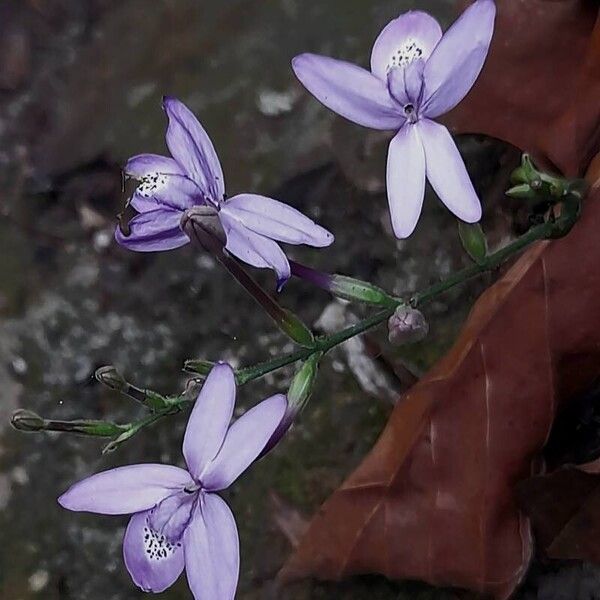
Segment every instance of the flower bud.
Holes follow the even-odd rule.
[[[523,184],[530,184],[536,181],[540,181],[540,173],[534,165],[529,154],[525,153],[522,156],[520,166],[515,169],[511,174],[511,181],[514,185]]]
[[[299,277],[320,288],[327,291],[340,298],[351,301],[357,301],[374,305],[390,307],[396,305],[397,301],[388,294],[382,289],[367,282],[343,275],[325,273],[294,261],[290,261],[291,271],[293,275]]]
[[[32,411],[24,409],[19,409],[12,414],[11,423],[14,428],[20,431],[33,432],[41,431],[45,429],[45,420],[37,414]]]
[[[509,189],[504,193],[511,198],[526,200],[536,198],[536,192],[530,185],[526,183],[522,183],[514,186]]]
[[[426,337],[429,331],[429,326],[423,314],[418,310],[409,306],[402,305],[398,307],[392,316],[388,319],[388,336],[389,342],[393,345],[400,345],[408,343],[420,341]]]
[[[323,353],[317,352],[308,358],[297,371],[290,385],[287,396],[288,400],[288,413],[293,413],[293,418],[302,411],[311,396],[318,371],[318,365]]]
[[[322,356],[322,352],[316,352],[307,359],[297,371],[290,385],[287,396],[287,408],[285,414],[260,455],[261,457],[271,450],[282,438],[290,428],[295,419],[302,411],[306,405],[312,393],[318,372],[318,365]]]
[[[95,377],[99,382],[111,389],[121,392],[127,392],[129,385],[124,378],[115,367],[111,365],[107,365],[96,370]]]
[[[332,275],[329,287],[329,291],[336,296],[351,301],[357,301],[369,304],[381,306],[392,306],[398,303],[382,289],[369,283],[349,277],[340,275]]]

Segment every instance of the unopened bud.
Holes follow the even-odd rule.
[[[11,423],[14,428],[20,431],[31,432],[43,431],[45,427],[45,420],[40,416],[32,411],[24,409],[19,409],[12,414]]]
[[[417,309],[404,305],[398,307],[392,316],[388,319],[388,339],[392,345],[400,345],[408,343],[420,341],[426,337],[429,331],[429,326],[423,314]]]
[[[529,154],[525,153],[522,156],[520,166],[515,169],[511,174],[511,182],[516,185],[521,184],[532,184],[533,182],[540,181],[540,173],[533,163]]]
[[[536,198],[536,192],[528,183],[522,183],[524,184],[519,184],[512,187],[506,191],[506,195],[512,198],[525,200],[532,199]]]
[[[297,371],[290,385],[287,396],[288,405],[285,414],[260,455],[263,456],[273,448],[283,437],[289,429],[299,413],[303,410],[311,396],[317,376],[319,362],[322,357],[322,352],[317,352],[308,358]]]
[[[311,396],[318,371],[319,362],[323,353],[317,352],[308,358],[297,371],[290,385],[287,396],[288,400],[288,412],[293,412],[294,417],[302,411]]]
[[[381,306],[392,306],[398,303],[382,289],[369,283],[349,277],[340,275],[331,275],[330,290],[335,296],[352,301],[357,301],[369,304]]]
[[[367,282],[343,275],[325,273],[294,261],[290,261],[291,271],[293,275],[301,278],[322,289],[327,291],[340,298],[351,301],[357,301],[374,305],[392,307],[398,302],[382,289]]]
[[[506,192],[509,197],[528,200],[554,200],[555,202],[563,199],[566,194],[570,193],[571,187],[574,180],[570,180],[541,171],[535,167],[528,154],[523,154],[521,164],[518,168],[513,171],[511,175],[511,182],[515,185]]]
[[[122,392],[127,392],[129,385],[125,379],[115,367],[111,365],[107,365],[96,370],[95,377],[99,382],[111,389]]]

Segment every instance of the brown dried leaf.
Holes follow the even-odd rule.
[[[600,474],[598,474],[598,463],[592,464],[596,468],[571,466],[560,469],[548,475],[533,477],[517,485],[519,503],[531,520],[538,544],[548,557],[558,559],[577,559],[600,563]]]
[[[489,56],[481,75],[472,91],[445,120],[456,132],[484,133],[504,140],[525,151],[531,152],[541,164],[554,165],[568,176],[581,176],[600,145],[600,25],[599,6],[597,0],[496,0],[498,11],[495,31]]]
[[[396,406],[387,425],[371,453],[319,510],[301,543],[282,571],[285,581],[311,575],[336,580],[353,574],[377,572],[395,579],[422,579],[432,584],[461,587],[507,599],[525,573],[533,549],[529,522],[518,508],[513,491],[515,484],[535,473],[559,403],[585,389],[600,372],[600,240],[597,233],[600,220],[600,194],[597,190],[588,198],[582,218],[567,237],[553,242],[540,242],[526,252],[502,278],[478,299],[454,347]]]

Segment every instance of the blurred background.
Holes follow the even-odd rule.
[[[249,364],[292,348],[214,260],[190,247],[163,254],[145,255],[127,252],[112,241],[116,215],[125,205],[120,168],[129,156],[143,152],[166,154],[161,96],[175,95],[191,107],[211,135],[222,162],[230,196],[243,190],[266,194],[295,206],[335,233],[337,242],[326,250],[290,248],[290,256],[323,269],[368,279],[398,294],[417,289],[468,263],[458,240],[456,222],[430,192],[416,233],[407,241],[396,241],[391,232],[384,188],[385,152],[390,135],[359,128],[333,115],[301,88],[289,66],[292,57],[307,50],[367,64],[373,39],[392,17],[416,7],[432,12],[446,27],[455,14],[454,0],[219,0],[2,0],[0,12],[0,598],[8,600],[53,599],[123,600],[142,597],[122,563],[121,542],[127,519],[67,513],[55,500],[72,483],[98,470],[135,462],[182,462],[180,449],[186,414],[165,419],[107,457],[100,454],[103,442],[64,435],[23,435],[10,429],[9,416],[21,406],[53,418],[99,418],[127,422],[140,416],[142,409],[93,381],[94,370],[103,364],[114,364],[135,384],[171,394],[182,389],[187,378],[181,367],[185,358],[225,359],[236,365]],[[317,389],[298,425],[269,457],[247,472],[227,495],[239,524],[242,549],[239,599],[453,599],[453,592],[365,576],[338,584],[304,581],[279,590],[273,581],[311,514],[369,450],[381,429],[397,395],[448,348],[477,294],[491,282],[491,275],[459,289],[428,308],[432,335],[424,342],[393,351],[385,342],[385,332],[345,344],[324,360]],[[462,137],[458,140],[484,205],[484,225],[493,247],[515,235],[515,209],[502,195],[519,154],[514,148],[483,137]],[[519,598],[565,598],[560,589],[581,590],[580,599],[595,598],[599,575],[593,568],[578,565],[555,571],[535,565]],[[361,313],[293,280],[280,299],[320,331],[337,329]],[[285,388],[292,372],[285,370],[240,390],[240,408]],[[183,578],[161,597],[171,600],[190,597]],[[271,272],[256,275],[267,286],[275,285]]]

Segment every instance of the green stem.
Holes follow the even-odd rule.
[[[262,308],[271,318],[282,332],[299,345],[306,347],[312,347],[313,341],[313,334],[297,315],[281,306],[275,299],[260,286],[242,265],[225,250],[223,240],[205,224],[205,216],[192,209],[187,212],[182,220],[182,226],[185,232],[192,241],[213,256],[235,279]]]
[[[527,232],[503,248],[483,258],[480,263],[469,266],[424,290],[413,294],[409,301],[410,305],[415,308],[424,304],[452,288],[484,272],[498,268],[504,262],[536,241],[563,236],[569,231],[579,215],[579,200],[573,196],[563,203],[566,209],[558,218],[533,227]],[[18,411],[13,417],[13,425],[22,430],[32,431],[47,429],[60,430],[82,432],[87,434],[105,436],[111,431],[118,435],[104,448],[105,453],[114,450],[141,430],[165,416],[179,411],[186,404],[193,400],[194,395],[187,391],[175,397],[163,397],[158,394],[153,406],[154,412],[135,422],[123,425],[96,421],[90,422],[78,421],[67,424],[55,421],[47,421],[28,411]],[[378,326],[390,317],[398,306],[405,304],[405,300],[394,298],[394,304],[352,325],[332,334],[320,336],[314,339],[309,347],[301,348],[287,355],[237,370],[236,377],[239,386],[301,360],[305,360],[318,353],[325,353],[346,341]],[[211,364],[207,361],[188,361],[185,366],[189,370],[196,370],[201,379],[206,376]],[[140,390],[147,396],[148,390]]]
[[[555,230],[556,222],[546,222],[533,228],[506,246],[482,259],[480,263],[474,264],[457,272],[436,284],[420,292],[415,293],[410,299],[411,307],[416,308],[431,300],[446,291],[484,272],[496,269],[515,254],[527,247],[533,242],[548,238]]]

